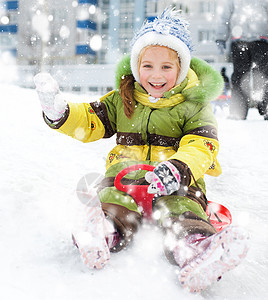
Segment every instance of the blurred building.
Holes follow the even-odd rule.
[[[215,37],[215,21],[217,0],[134,0],[136,1],[120,0],[111,1],[107,0],[100,0],[99,3],[103,20],[99,25],[99,32],[102,36],[103,46],[98,55],[98,63],[112,63],[123,54],[129,52],[129,42],[133,35],[133,31],[137,30],[142,24],[145,18],[152,19],[165,9],[164,8],[170,5],[181,10],[183,14],[189,21],[195,47],[195,51],[193,54],[202,58],[209,62],[217,62],[219,59],[214,37]]]
[[[129,52],[129,43],[133,35],[133,31],[138,29],[146,18],[152,19],[167,6],[171,5],[181,10],[190,22],[190,26],[195,46],[194,54],[210,62],[218,62],[218,54],[214,40],[215,32],[214,20],[216,13],[216,0],[112,0],[62,0],[58,1],[48,0],[28,0],[6,1],[0,0],[0,52],[9,51],[17,57],[18,65],[29,65],[90,64],[94,63],[107,64],[113,64],[125,53]]]
[[[4,1],[0,0],[0,54],[7,52],[13,56],[17,56],[17,42],[18,22],[18,5],[19,5],[18,1]]]
[[[190,25],[189,29],[190,29],[194,43],[194,52],[193,54],[205,60],[210,63],[217,62],[223,58],[219,58],[219,53],[215,41],[216,26],[217,12],[217,0],[205,0],[191,1],[185,0],[181,1],[182,9],[186,12]]]

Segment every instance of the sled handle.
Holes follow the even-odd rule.
[[[127,185],[125,185],[121,183],[122,178],[129,173],[135,171],[142,170],[153,171],[155,167],[155,166],[144,164],[138,164],[136,165],[132,165],[125,168],[119,172],[115,178],[114,184],[117,189],[121,191],[125,191],[130,187]],[[138,186],[136,185],[131,185],[132,188]],[[148,183],[147,187],[149,185]]]
[[[125,168],[118,173],[115,179],[114,183],[115,187],[119,190],[127,193],[131,195],[137,203],[143,207],[145,216],[150,218],[152,215],[152,202],[154,195],[147,193],[147,189],[149,185],[125,185],[121,183],[122,178],[129,173],[133,171],[145,170],[150,171],[154,170],[155,166],[144,164],[139,164],[135,165],[132,165]],[[211,224],[213,225],[218,232],[228,226],[232,223],[232,216],[229,210],[224,206],[216,202],[208,201],[206,212],[210,219]]]
[[[147,185],[136,185],[132,184],[128,185],[125,185],[121,183],[121,179],[130,172],[142,170],[152,171],[155,167],[151,165],[141,164],[137,164],[139,165],[132,165],[120,171],[117,175],[114,182],[115,187],[119,190],[131,195],[137,204],[141,212],[144,217],[150,220],[152,220],[152,215],[153,213],[152,208],[152,204],[154,196],[154,194],[148,194],[147,191],[149,184]]]

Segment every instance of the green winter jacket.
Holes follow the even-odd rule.
[[[98,102],[88,103],[68,103],[68,109],[65,115],[59,123],[53,125],[47,121],[50,126],[61,132],[84,142],[89,142],[104,138],[108,138],[116,134],[116,145],[110,152],[107,158],[107,169],[110,176],[115,176],[118,171],[123,168],[122,162],[148,161],[157,163],[169,159],[176,159],[189,167],[196,181],[205,174],[217,176],[222,172],[217,159],[219,147],[217,136],[217,124],[210,105],[210,101],[215,99],[221,94],[223,87],[223,80],[220,74],[205,62],[197,58],[192,58],[189,71],[187,77],[180,85],[165,93],[163,97],[156,106],[147,101],[148,95],[144,89],[137,83],[135,83],[135,97],[136,103],[134,112],[130,120],[124,113],[123,103],[118,91],[119,84],[122,76],[131,74],[129,56],[125,56],[119,64],[116,73],[116,89],[103,97]]]

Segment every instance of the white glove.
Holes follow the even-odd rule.
[[[157,167],[152,171],[154,172],[148,172],[145,174],[145,178],[150,184],[147,191],[149,194],[168,195],[169,195],[178,190],[179,190],[180,186],[180,174],[176,167],[170,162],[168,161],[164,161],[157,165]]]
[[[63,115],[65,111],[67,104],[60,92],[58,84],[54,78],[48,73],[38,73],[34,78],[34,82],[36,86],[36,90],[38,94],[42,109],[46,116],[52,121],[56,121],[60,119]]]

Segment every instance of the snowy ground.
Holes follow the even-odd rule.
[[[111,263],[102,271],[89,271],[81,263],[77,250],[73,247],[71,239],[72,210],[77,200],[75,189],[80,177],[93,171],[104,172],[104,159],[115,140],[103,140],[90,144],[83,144],[68,137],[59,134],[48,128],[43,122],[39,104],[35,91],[23,89],[14,86],[2,85],[0,103],[0,155],[1,159],[0,176],[0,193],[1,197],[0,216],[0,281],[1,299],[53,300],[58,299],[71,300],[98,299],[142,299],[237,299],[268,299],[268,242],[267,238],[268,224],[267,184],[268,180],[267,168],[268,164],[268,121],[264,122],[255,109],[250,109],[248,121],[236,121],[228,120],[222,111],[217,113],[221,145],[219,158],[224,172],[219,178],[207,177],[208,199],[227,205],[233,215],[233,223],[242,225],[251,233],[251,249],[243,264],[224,276],[222,280],[201,294],[194,295],[184,292],[176,281],[176,268],[170,266],[162,255],[161,233],[151,227],[145,226],[139,233],[132,247],[121,253],[112,256]]]

